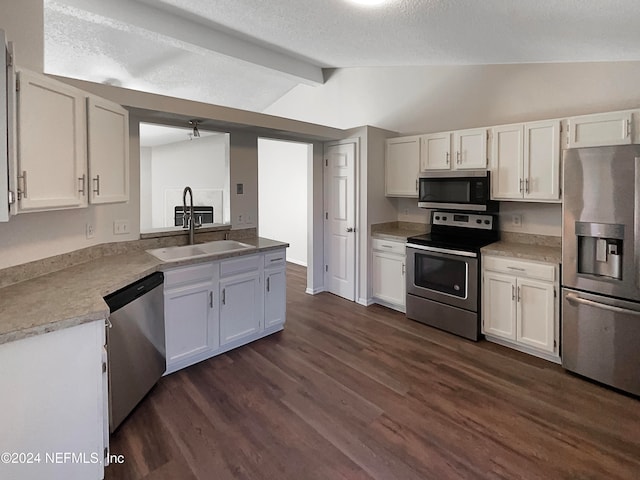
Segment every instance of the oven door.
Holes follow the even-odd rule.
[[[407,294],[413,295],[471,311],[477,312],[478,263],[477,255],[471,252],[457,251],[434,247],[411,244],[407,244]]]

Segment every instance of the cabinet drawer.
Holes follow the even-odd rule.
[[[387,240],[374,238],[372,240],[372,248],[373,250],[402,255],[405,255],[405,244],[401,242]]]
[[[286,261],[286,254],[285,250],[279,250],[272,252],[264,254],[264,267],[267,268],[275,267],[284,266]]]
[[[252,255],[250,256],[242,256],[226,260],[220,262],[220,276],[225,277],[241,273],[258,270],[260,269],[262,257],[261,255]]]
[[[549,281],[555,281],[555,265],[535,262],[517,260],[506,257],[483,256],[482,259],[485,270],[489,270],[499,272],[511,274],[517,276],[524,276]]]
[[[216,263],[210,262],[207,263],[184,267],[180,267],[165,271],[164,276],[165,289],[188,283],[200,281],[210,281],[214,278]]]

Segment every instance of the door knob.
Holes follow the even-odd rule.
[[[349,227],[345,230],[350,233],[353,232],[354,232],[354,228],[350,227]]]

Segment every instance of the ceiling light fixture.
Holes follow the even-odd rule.
[[[189,123],[192,127],[193,125],[193,137],[200,137],[200,133],[198,129],[198,126],[200,122],[201,121],[193,119],[195,120],[190,120]]]
[[[353,3],[354,3],[365,6],[377,6],[382,4],[386,2],[388,0],[349,0]]]

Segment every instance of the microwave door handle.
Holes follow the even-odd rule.
[[[574,305],[581,304],[592,307],[617,313],[635,315],[640,316],[640,311],[623,308],[594,301],[582,298],[575,294],[570,294],[566,295],[568,302]]]

